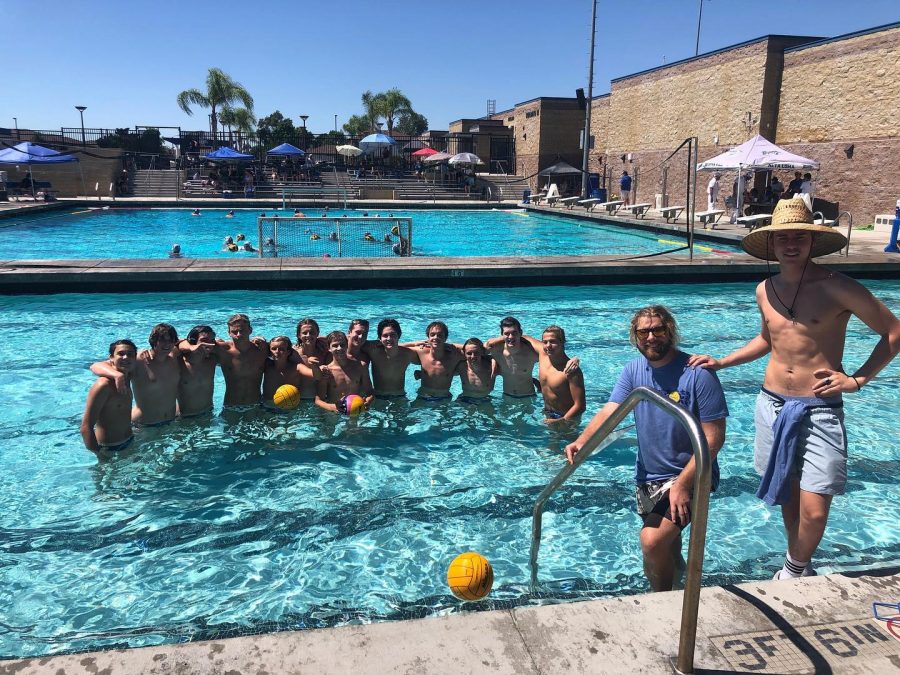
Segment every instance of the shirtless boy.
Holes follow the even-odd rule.
[[[552,426],[577,424],[586,408],[585,388],[583,374],[580,368],[571,366],[572,361],[565,352],[565,334],[562,328],[552,324],[543,331],[541,343],[528,336],[523,337],[539,353],[539,378],[544,403],[545,423]]]
[[[324,345],[324,341],[319,338],[320,330],[317,322],[310,318],[304,318],[297,324],[297,343],[294,348],[303,363],[311,367],[311,359],[316,359],[321,366],[331,361],[331,354]],[[316,384],[304,379],[300,391],[301,399],[308,400],[314,400],[316,396]]]
[[[314,384],[321,376],[318,359],[314,357],[309,358],[310,366],[291,358],[293,350],[290,338],[282,335],[271,340],[269,346],[272,358],[266,362],[263,381],[263,406],[272,409],[278,409],[273,402],[274,394],[280,386],[287,384],[293,385],[299,390],[310,383]]]
[[[181,356],[180,364],[181,368],[177,397],[179,414],[182,418],[199,416],[211,412],[213,407],[213,399],[215,371],[218,361],[215,354],[216,342],[215,332],[210,326],[200,325],[191,329],[186,339],[179,343],[179,349]]]
[[[250,338],[252,327],[248,316],[244,314],[234,314],[228,321],[228,333],[231,338],[231,342],[217,341],[215,352],[221,366],[226,385],[224,404],[224,411],[246,412],[259,405],[262,379],[269,349],[264,345],[253,342]]]
[[[447,343],[449,328],[442,322],[436,321],[429,324],[426,330],[427,339],[422,345],[418,354],[421,366],[421,384],[417,398],[422,401],[429,402],[438,402],[451,400],[450,387],[458,366],[464,358],[461,351],[455,346]]]
[[[364,319],[354,319],[350,323],[347,335],[348,339],[348,357],[352,360],[359,361],[362,365],[367,367],[369,363],[369,357],[363,351],[362,347],[367,341],[369,330],[369,321]]]
[[[533,379],[533,369],[539,358],[538,352],[529,342],[521,340],[523,335],[521,324],[517,319],[508,316],[500,321],[501,337],[489,339],[485,346],[489,355],[493,357],[497,364],[499,374],[503,379],[503,391],[505,396],[516,399],[530,398],[536,395]]]
[[[365,406],[369,406],[373,398],[372,387],[367,368],[363,367],[359,362],[351,360],[347,355],[348,343],[347,337],[343,332],[333,331],[325,339],[333,360],[322,370],[323,378],[318,382],[317,395],[315,401],[316,405],[326,410],[343,413],[341,406],[346,395],[355,394],[364,398]]]
[[[132,381],[135,404],[132,413],[132,423],[142,426],[157,426],[169,423],[175,419],[177,408],[176,404],[180,374],[180,365],[178,356],[174,348],[177,342],[177,334],[174,327],[164,322],[153,327],[149,337],[150,349],[141,351],[136,360],[132,375]],[[92,364],[91,370],[95,375],[112,378],[117,388],[122,393],[123,374],[113,366],[111,361],[103,361]]]
[[[462,392],[457,400],[463,403],[472,404],[480,404],[490,400],[490,395],[493,390],[497,374],[495,361],[488,357],[484,345],[480,339],[473,337],[466,340],[462,347],[464,358],[457,366],[456,373],[461,378]]]
[[[761,316],[761,332],[747,344],[719,360],[707,355],[693,355],[689,364],[714,370],[741,365],[770,354],[755,414],[756,429],[755,468],[764,477],[756,495],[771,505],[780,505],[788,542],[784,567],[775,574],[777,580],[813,575],[810,563],[824,533],[833,496],[844,493],[847,473],[847,446],[841,395],[855,393],[868,384],[900,351],[900,321],[863,286],[849,278],[812,262],[813,258],[838,251],[847,244],[843,235],[830,227],[813,224],[812,214],[803,199],[780,200],[774,211],[771,225],[751,232],[740,242],[745,251],[758,258],[778,261],[781,272],[757,285],[756,297]],[[849,376],[842,364],[847,325],[853,314],[881,337],[867,360]]]
[[[420,363],[419,352],[406,346],[400,346],[399,342],[402,332],[399,323],[394,319],[388,318],[379,322],[377,327],[378,341],[366,341],[362,347],[362,351],[371,364],[375,398],[383,399],[406,398],[405,383],[407,369],[411,363]]]
[[[85,447],[96,453],[115,453],[126,449],[133,441],[131,422],[132,392],[130,384],[137,353],[136,347],[131,340],[118,340],[110,345],[109,351],[111,367],[121,374],[124,387],[120,390],[107,376],[101,375],[90,388],[80,429]]]

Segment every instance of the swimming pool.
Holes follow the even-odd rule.
[[[462,606],[445,588],[446,565],[459,551],[478,550],[491,560],[497,579],[490,600],[466,609],[577,599],[645,591],[632,486],[635,440],[627,436],[587,463],[548,504],[540,560],[541,594],[530,595],[528,559],[532,502],[563,463],[557,448],[569,438],[557,438],[541,424],[540,409],[497,401],[493,412],[396,404],[349,421],[307,409],[294,416],[251,416],[242,421],[182,422],[141,436],[136,454],[102,465],[82,447],[78,430],[92,360],[103,356],[111,339],[130,336],[143,346],[154,323],[169,320],[183,333],[195,323],[211,323],[220,333],[229,314],[243,310],[253,318],[255,331],[267,337],[292,333],[299,316],[316,316],[324,330],[344,328],[351,317],[397,316],[409,340],[422,335],[430,319],[446,319],[453,339],[496,334],[498,319],[512,311],[532,334],[557,321],[567,329],[570,354],[582,357],[591,412],[603,403],[622,364],[636,354],[627,341],[626,321],[633,309],[650,301],[667,303],[680,319],[686,350],[721,354],[743,343],[758,324],[752,284],[680,285],[494,289],[390,291],[88,295],[0,297],[6,329],[0,349],[0,442],[0,656],[7,657],[217,638],[240,634],[456,613]],[[896,445],[898,367],[896,363],[846,404],[851,445],[848,496],[837,499],[816,567],[821,571],[896,563],[900,557],[895,505],[900,499]],[[785,552],[779,514],[756,500],[751,455],[753,401],[762,377],[761,362],[721,373],[732,415],[721,456],[722,483],[711,504],[704,585],[770,578]],[[851,321],[845,365],[852,369],[876,343],[862,323]],[[900,288],[894,281],[865,283],[893,308],[900,302]]]
[[[263,209],[236,209],[234,218],[226,218],[227,209],[202,209],[199,217],[191,216],[191,209],[133,209],[127,208],[87,209],[81,208],[18,216],[0,221],[0,231],[7,242],[0,258],[27,259],[166,258],[173,244],[179,243],[184,257],[232,259],[236,257],[257,257],[255,253],[230,253],[223,249],[223,238],[244,233],[257,249],[257,216],[264,212],[271,216],[279,212]],[[683,241],[678,235],[639,231],[521,210],[391,210],[347,211],[331,209],[328,216],[394,215],[413,219],[413,255],[422,256],[619,255],[630,256],[657,253],[683,246]],[[716,243],[698,252],[720,255],[736,252],[738,248]],[[320,250],[336,255],[324,234]],[[323,216],[322,209],[304,208],[308,216]],[[389,244],[381,254],[391,255]],[[321,256],[315,248],[310,253]],[[710,247],[722,253],[711,253]]]

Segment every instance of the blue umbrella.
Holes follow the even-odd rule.
[[[396,141],[391,137],[387,135],[379,133],[375,133],[365,137],[360,141],[359,146],[362,150],[367,151],[375,149],[382,146],[388,146],[395,145]]]
[[[217,150],[208,154],[204,159],[215,161],[225,161],[229,160],[234,161],[250,160],[254,159],[254,156],[250,154],[241,153],[229,147],[222,147]]]
[[[292,156],[302,156],[306,154],[305,152],[289,143],[284,143],[267,151],[267,155]]]

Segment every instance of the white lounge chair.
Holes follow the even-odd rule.
[[[652,206],[652,204],[648,203],[643,203],[639,204],[629,205],[621,208],[631,212],[631,214],[639,218],[643,218]]]
[[[704,229],[709,229],[710,225],[714,230],[716,224],[725,213],[725,210],[709,210],[705,211],[694,213],[704,227]]]
[[[671,206],[669,207],[665,207],[660,209],[660,213],[668,223],[676,221],[681,214],[685,210],[685,206]]]
[[[570,197],[563,198],[558,201],[562,204],[568,209],[572,209],[575,205],[577,203],[581,200],[580,196],[576,196]]]

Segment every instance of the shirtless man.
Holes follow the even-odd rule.
[[[761,316],[761,332],[747,344],[719,360],[707,355],[693,355],[689,364],[714,370],[741,365],[770,354],[755,414],[756,429],[755,468],[763,478],[757,495],[771,505],[780,505],[787,538],[785,566],[774,575],[777,580],[813,575],[810,563],[824,533],[833,495],[844,493],[847,471],[847,446],[841,395],[855,393],[868,383],[900,352],[900,321],[863,286],[849,278],[812,262],[812,258],[838,251],[847,244],[843,235],[828,226],[814,225],[812,215],[803,199],[780,200],[773,213],[772,224],[745,235],[741,245],[749,254],[762,259],[779,261],[780,273],[757,285],[756,297]],[[848,376],[842,364],[847,325],[853,314],[881,337],[866,361]]]
[[[500,322],[501,337],[489,339],[485,346],[488,353],[496,361],[499,373],[503,380],[503,395],[515,399],[531,398],[536,395],[533,379],[533,369],[539,358],[538,351],[527,341],[522,340],[523,333],[520,322],[509,315]]]
[[[110,345],[109,351],[111,367],[121,374],[124,387],[120,389],[106,375],[101,375],[90,388],[80,429],[85,447],[95,453],[114,453],[125,450],[134,440],[131,425],[132,391],[130,385],[138,350],[131,340],[118,340]]]
[[[572,361],[565,352],[565,334],[562,328],[552,324],[543,331],[541,343],[528,336],[522,336],[539,353],[539,379],[544,402],[545,423],[551,426],[566,426],[580,422],[581,416],[587,407],[583,374],[580,368],[571,366]]]
[[[317,395],[315,401],[316,405],[326,410],[343,413],[342,405],[345,397],[351,394],[360,395],[364,400],[367,408],[373,399],[372,386],[367,369],[358,362],[350,359],[347,354],[348,344],[347,336],[343,332],[333,331],[325,339],[333,360],[323,370],[323,378],[318,382]]]
[[[416,399],[426,402],[438,402],[451,400],[450,387],[458,366],[464,358],[461,351],[455,346],[447,343],[449,328],[442,322],[437,321],[430,323],[426,330],[427,340],[421,346],[418,354],[422,370],[416,374],[421,380],[421,385]]]
[[[215,371],[218,361],[215,354],[216,340],[215,332],[210,326],[200,325],[191,329],[186,339],[179,343],[179,349],[181,356],[180,364],[181,368],[177,397],[179,414],[182,418],[199,416],[211,412],[213,405],[213,399]]]
[[[272,358],[266,361],[263,382],[263,404],[266,408],[278,410],[273,401],[274,394],[280,386],[287,384],[295,386],[298,390],[312,382],[314,387],[317,380],[321,379],[321,373],[317,357],[309,357],[310,366],[291,358],[292,346],[290,338],[282,335],[271,340],[269,346]]]
[[[419,353],[415,350],[398,344],[402,333],[399,323],[394,319],[388,318],[379,322],[377,328],[379,341],[366,341],[362,347],[362,351],[371,364],[375,399],[397,399],[406,397],[405,387],[406,371],[411,363],[420,363]]]
[[[132,413],[132,422],[143,427],[164,425],[175,419],[177,408],[176,404],[180,374],[180,365],[177,353],[174,349],[178,340],[175,328],[169,324],[161,323],[153,328],[149,337],[150,349],[141,351],[138,355],[132,375],[132,381],[135,403]],[[114,381],[118,390],[123,393],[124,375],[112,365],[111,360],[94,363],[91,367],[91,371],[98,376],[108,377]]]
[[[331,360],[331,354],[324,345],[324,341],[319,338],[320,330],[317,322],[310,318],[303,318],[297,325],[297,344],[293,348],[303,363],[311,367],[312,363],[311,359],[316,359],[320,365],[328,364]],[[314,400],[317,392],[316,384],[304,379],[300,391],[301,399],[308,400]]]
[[[215,352],[221,366],[226,385],[224,404],[224,411],[246,412],[259,405],[262,379],[269,348],[250,340],[252,328],[249,318],[244,314],[234,314],[227,322],[231,342],[217,340]]]
[[[488,357],[484,346],[480,339],[473,337],[466,340],[462,347],[464,358],[457,367],[456,373],[461,378],[462,392],[458,398],[459,402],[476,405],[490,401],[490,396],[495,384],[497,373],[495,361]]]
[[[348,339],[348,357],[352,360],[357,361],[367,368],[370,358],[363,352],[362,347],[366,343],[369,331],[369,321],[362,319],[354,319],[350,323],[347,335]]]

